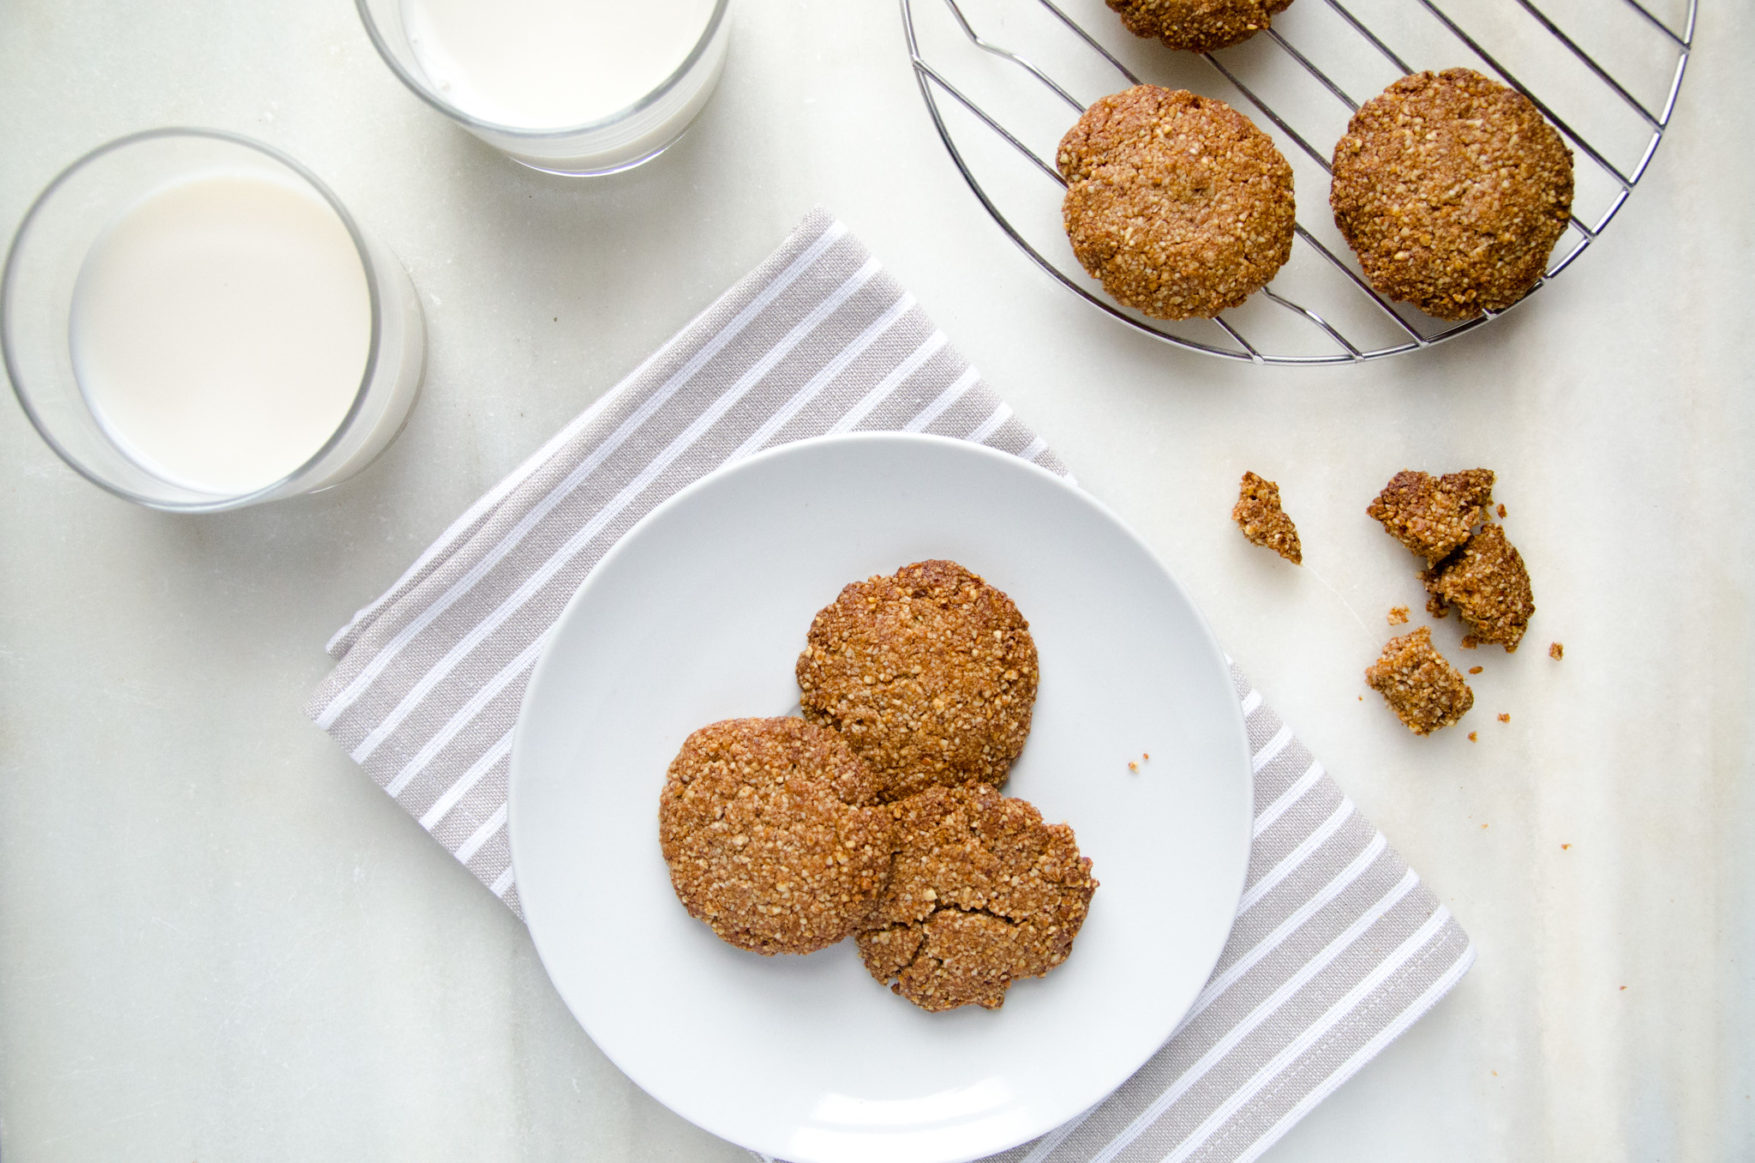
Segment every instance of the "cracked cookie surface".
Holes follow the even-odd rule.
[[[1091,860],[1080,856],[1072,829],[1065,824],[1045,825],[1036,807],[986,786],[933,789],[891,805],[897,847],[889,884],[856,938],[859,951],[871,976],[922,1009],[940,1011],[971,1004],[998,1009],[1013,980],[1045,974],[1066,960],[1098,883],[1091,875]]]
[[[836,731],[874,770],[883,800],[898,800],[936,785],[1002,783],[1029,733],[1039,676],[1036,648],[1025,620],[1007,595],[953,561],[927,560],[844,587],[837,599],[815,616],[795,668],[805,719]]]
[[[717,722],[690,734],[670,767],[659,803],[660,842],[676,895],[688,911],[731,945],[763,954],[810,952],[846,938],[869,912],[887,878],[892,852],[890,812],[877,803],[877,784],[869,769],[836,734],[796,718],[751,718]]]

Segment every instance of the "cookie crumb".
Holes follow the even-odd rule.
[[[1127,765],[1130,772],[1138,772],[1139,766],[1137,762],[1133,761],[1129,761]]]
[[[1142,755],[1142,759],[1148,761],[1150,760],[1149,752],[1143,752]]]
[[[1567,850],[1571,847],[1571,843],[1562,843],[1561,846],[1562,850]]]
[[[1496,505],[1496,513],[1499,518],[1504,519],[1507,515],[1507,510],[1505,505],[1502,502]]]
[[[1479,640],[1472,634],[1465,634],[1461,639],[1459,645],[1464,649],[1472,650],[1477,648],[1479,644]]]
[[[1482,673],[1484,669],[1484,667],[1477,665],[1469,668],[1468,673],[1471,675],[1476,675]]]
[[[1251,471],[1246,471],[1241,478],[1239,497],[1231,515],[1248,541],[1256,545],[1272,549],[1285,559],[1295,564],[1301,564],[1301,545],[1293,520],[1282,510],[1279,489],[1276,482],[1268,481]]]
[[[1484,518],[1483,507],[1490,503],[1495,477],[1493,470],[1478,468],[1435,477],[1423,471],[1403,470],[1395,474],[1367,509],[1367,515],[1381,522],[1383,528],[1413,553],[1425,557],[1429,566],[1435,565],[1467,541],[1472,528]]]
[[[1502,723],[1509,723],[1510,719],[1509,713],[1500,713],[1497,717],[1498,721]]]
[[[1409,620],[1409,608],[1405,606],[1395,606],[1390,609],[1387,618],[1388,625],[1400,625],[1407,624]]]
[[[1564,648],[1561,642],[1556,641],[1551,643],[1548,652],[1551,659],[1558,661],[1563,658]]]
[[[1449,663],[1432,644],[1429,629],[1420,627],[1408,634],[1393,638],[1387,643],[1378,661],[1365,671],[1367,683],[1380,692],[1401,721],[1416,734],[1425,735],[1459,720],[1473,704],[1474,697],[1462,673]]]
[[[1466,649],[1479,642],[1498,643],[1509,653],[1516,649],[1535,610],[1528,571],[1520,554],[1506,539],[1502,527],[1488,522],[1454,553],[1421,575],[1432,600],[1456,608],[1469,631],[1462,642]]]
[[[1467,734],[1468,741],[1473,742],[1477,742],[1477,732],[1472,731]]]

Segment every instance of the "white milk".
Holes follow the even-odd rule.
[[[582,125],[625,109],[656,88],[681,65],[700,38],[712,12],[713,0],[403,0],[403,21],[415,59],[440,97],[480,120],[526,129],[560,129]]]
[[[366,273],[353,240],[331,207],[311,192],[260,175],[215,173],[159,189],[124,212],[96,241],[78,274],[69,325],[74,373],[90,407],[116,445],[150,472],[185,487],[221,494],[249,493],[281,479],[308,461],[339,427],[361,387],[371,338],[371,307]]]

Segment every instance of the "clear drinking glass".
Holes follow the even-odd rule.
[[[356,0],[356,7],[373,44],[393,72],[419,98],[474,135],[523,165],[545,172],[571,176],[600,175],[626,170],[656,157],[679,138],[705,106],[721,75],[729,43],[731,0],[712,0],[696,38],[679,65],[646,91],[630,93],[609,112],[575,124],[559,126],[508,123],[462,106],[468,104],[445,79],[435,78],[417,50],[420,33],[411,27],[411,17],[419,18],[421,0]],[[505,20],[540,23],[535,13],[542,3],[482,6],[474,10],[496,13]],[[650,26],[671,36],[676,30],[660,16],[650,16]],[[647,0],[636,0],[619,10],[625,14],[640,14]],[[502,58],[496,64],[504,70],[508,63]]]
[[[138,133],[101,146],[70,165],[40,194],[14,236],[0,283],[0,350],[18,400],[45,441],[76,471],[112,493],[147,506],[174,511],[217,511],[327,488],[361,469],[385,448],[400,430],[420,387],[425,355],[425,323],[412,283],[392,253],[362,230],[333,193],[302,164],[264,144],[220,130],[173,128]],[[192,484],[129,453],[79,377],[73,334],[76,294],[82,272],[115,224],[156,196],[210,178],[237,182],[246,190],[266,181],[310,199],[313,222],[331,212],[357,254],[369,303],[369,336],[357,385],[338,379],[329,389],[337,412],[351,390],[351,402],[327,439],[313,438],[308,457],[296,446],[286,450],[297,466],[273,481],[242,489]],[[207,435],[193,424],[186,439],[195,445]],[[318,434],[328,430],[326,415],[316,420]]]

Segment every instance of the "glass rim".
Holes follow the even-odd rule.
[[[371,11],[369,0],[355,0],[356,10],[377,53],[406,87],[429,106],[467,128],[530,141],[556,141],[612,127],[650,108],[679,86],[683,79],[704,56],[728,14],[732,0],[717,0],[701,34],[683,61],[654,88],[630,104],[594,120],[557,128],[531,128],[491,121],[471,114],[439,96],[397,58],[386,42]]]
[[[244,135],[225,130],[200,127],[175,126],[154,128],[124,135],[89,150],[61,169],[32,201],[11,238],[4,268],[0,273],[0,355],[16,399],[37,432],[62,461],[88,481],[125,500],[162,511],[209,512],[241,507],[255,502],[303,476],[333,450],[351,432],[363,408],[379,362],[383,328],[379,270],[363,232],[338,196],[307,166],[277,148]],[[217,494],[211,500],[169,501],[142,495],[100,475],[56,439],[32,403],[13,353],[11,311],[22,246],[30,229],[56,192],[87,166],[108,155],[152,140],[190,138],[215,140],[254,151],[283,166],[313,189],[336,215],[346,231],[362,265],[368,293],[370,313],[369,343],[359,382],[348,409],[327,439],[306,459],[282,477],[247,493]],[[142,471],[158,476],[142,464]]]

